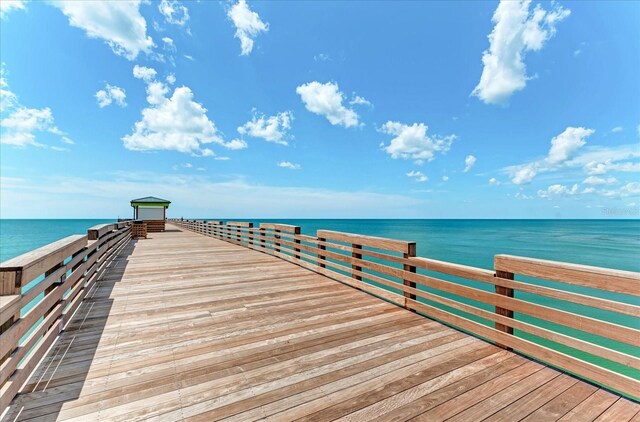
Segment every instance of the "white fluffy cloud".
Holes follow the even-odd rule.
[[[297,87],[296,91],[300,96],[307,110],[318,115],[326,117],[332,125],[341,125],[347,127],[359,126],[358,115],[353,109],[348,108],[343,105],[344,95],[339,89],[338,84],[333,82],[322,83],[314,81]]]
[[[299,164],[293,163],[286,161],[282,161],[277,164],[278,167],[285,168],[292,170],[300,170],[301,168],[301,166]]]
[[[6,74],[5,65],[3,62],[0,66],[0,112],[4,112],[13,108],[18,104],[18,98],[13,92],[9,90],[8,82],[5,75]]]
[[[269,28],[268,24],[262,21],[257,13],[251,10],[245,0],[240,0],[229,9],[227,14],[236,28],[235,37],[239,39],[241,43],[241,55],[246,55],[250,54],[253,48],[254,40],[261,32],[267,32]]]
[[[25,10],[25,1],[21,0],[2,0],[0,3],[0,18],[5,18],[10,11],[14,10]]]
[[[238,139],[234,139],[234,140],[226,142],[225,141],[222,145],[226,148],[232,150],[238,150],[245,149],[249,146],[248,145],[244,140]]]
[[[466,173],[467,172],[471,169],[477,160],[475,156],[471,155],[467,155],[465,159],[465,167],[463,171],[464,172]]]
[[[489,184],[492,186],[498,186],[502,183],[495,178],[490,178],[489,180]]]
[[[566,178],[564,171],[570,171],[575,168],[570,174],[574,179],[576,170],[582,169],[588,176],[582,182],[583,190],[578,190],[578,184],[568,185],[560,183],[552,184],[546,189],[538,190],[538,197],[551,199],[555,197],[588,194],[598,195],[607,198],[624,198],[640,194],[640,182],[629,182],[620,185],[619,178],[612,176],[604,176],[609,172],[640,172],[640,145],[622,145],[613,147],[595,146],[588,146],[576,154],[565,154],[566,149],[559,146],[568,146],[568,150],[577,150],[583,147],[582,142],[576,142],[577,137],[573,141],[556,143],[556,155],[563,157],[563,161],[548,160],[549,157],[519,166],[511,166],[503,170],[512,176],[512,182],[516,184],[522,184],[530,182],[538,173],[548,173],[547,178]]]
[[[291,123],[293,119],[293,113],[290,111],[281,112],[273,116],[267,116],[258,113],[254,110],[252,120],[245,123],[237,129],[240,134],[264,139],[267,141],[283,145],[289,144],[286,138],[291,127]]]
[[[115,104],[121,107],[125,107],[127,105],[125,100],[126,98],[126,94],[125,90],[119,87],[106,84],[104,89],[97,91],[95,95],[97,101],[100,108],[110,105],[115,102]]]
[[[631,197],[640,197],[640,182],[629,182],[619,187],[614,189],[610,188],[598,188],[591,186],[584,189],[581,193],[584,194],[593,194],[601,196],[605,198],[612,199],[619,199]]]
[[[616,178],[612,177],[604,178],[596,176],[589,176],[582,182],[583,184],[592,185],[610,185],[615,184],[618,182]]]
[[[573,154],[579,149],[586,144],[586,139],[595,132],[593,129],[588,129],[581,127],[567,127],[565,131],[551,140],[551,147],[548,153],[547,161],[554,164],[561,163],[572,157]]]
[[[153,80],[155,77],[157,73],[155,69],[137,65],[135,65],[133,69],[133,76],[136,78],[144,80],[145,82],[149,82]]]
[[[416,170],[406,173],[406,176],[412,178],[417,182],[424,182],[428,181],[428,177],[421,172],[419,171],[414,171]]]
[[[608,159],[602,162],[590,161],[584,165],[584,171],[589,175],[602,175],[611,171],[634,172],[640,172],[640,162],[615,162],[611,159]],[[629,158],[637,158],[640,154],[639,152],[636,156],[629,156]]]
[[[350,105],[357,105],[372,106],[372,103],[363,97],[354,94],[352,98],[349,102]]]
[[[202,152],[202,144],[218,141],[217,129],[213,123],[206,115],[206,109],[200,104],[194,101],[192,91],[187,87],[181,87],[176,89],[170,98],[165,98],[161,104],[154,104],[142,111],[142,119],[135,124],[135,130],[133,134],[122,137],[126,149],[141,151],[150,150],[174,150],[182,152],[198,154]]]
[[[567,165],[575,155],[577,151],[586,144],[586,139],[595,132],[593,129],[588,129],[581,127],[567,127],[562,133],[552,138],[549,152],[545,158],[517,166],[513,166],[507,167],[507,171],[510,175],[513,183],[518,185],[530,183],[534,179],[537,174],[559,169]]]
[[[55,125],[54,118],[50,108],[36,109],[19,106],[6,117],[2,118],[1,125],[3,130],[1,139],[3,143],[22,147],[29,145],[43,147],[46,145],[36,142],[35,132],[43,132],[47,131],[57,133],[58,129]]]
[[[142,111],[142,117],[135,125],[133,133],[122,138],[124,145],[127,149],[138,151],[159,150],[173,150],[200,156],[215,156],[215,154],[206,144],[215,143],[230,149],[241,149],[247,147],[245,142],[237,139],[226,143],[221,136],[213,121],[208,118],[206,108],[201,104],[195,101],[193,93],[189,87],[184,86],[176,88],[171,96],[166,95],[171,91],[165,84],[154,79],[156,74],[154,69],[142,67],[136,65],[133,70],[134,76],[145,81],[147,85],[147,99],[149,106]]]
[[[47,147],[47,145],[36,140],[37,133],[50,133],[59,136],[62,143],[73,143],[56,125],[52,110],[48,107],[39,109],[26,107],[19,103],[18,96],[10,90],[5,74],[4,62],[0,68],[0,102],[1,106],[0,110],[1,114],[0,126],[1,130],[0,137],[0,143],[11,145],[18,147],[25,147],[29,145],[40,147]]]
[[[183,26],[188,22],[190,17],[189,15],[188,8],[179,2],[170,0],[162,0],[158,6],[159,11],[164,17],[166,22],[172,24]]]
[[[512,182],[518,185],[530,183],[537,174],[537,172],[534,165],[527,165],[515,171],[512,176]]]
[[[89,38],[103,39],[116,54],[123,56],[130,60],[134,60],[141,52],[149,54],[154,46],[152,38],[146,34],[147,27],[146,22],[139,10],[140,0],[124,1],[80,2],[82,1],[53,1],[52,4],[61,10],[69,19],[70,25],[84,30]]]
[[[611,196],[623,197],[636,196],[640,196],[640,182],[630,182],[621,187],[616,193],[615,190]]]
[[[577,184],[575,184],[570,188],[564,185],[559,184],[555,184],[550,186],[545,190],[538,190],[538,196],[541,198],[545,198],[550,199],[554,197],[563,196],[570,196],[578,194],[579,188]]]
[[[592,175],[596,175],[605,174],[608,170],[607,165],[604,163],[599,163],[595,161],[591,161],[584,166],[584,171],[588,174]]]
[[[552,3],[552,9],[547,11],[538,4],[530,11],[531,0],[501,0],[492,18],[495,26],[489,36],[490,48],[483,53],[482,61],[484,66],[480,81],[472,93],[486,103],[497,104],[506,102],[513,93],[524,88],[529,78],[526,74],[526,68],[523,59],[528,51],[539,51],[544,45],[556,32],[556,24],[569,16],[570,11]]]
[[[147,100],[150,104],[155,105],[159,105],[165,101],[165,95],[169,92],[169,88],[163,83],[159,81],[153,81],[148,83],[146,91],[147,91]]]
[[[392,158],[413,159],[419,164],[425,161],[432,161],[435,157],[435,153],[446,153],[455,139],[455,135],[451,135],[443,137],[431,137],[427,135],[428,127],[423,123],[415,123],[410,125],[403,124],[399,122],[387,121],[379,130],[380,132],[394,136],[389,145],[383,146],[383,148]]]

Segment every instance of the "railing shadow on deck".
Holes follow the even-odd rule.
[[[83,390],[89,371],[111,311],[113,302],[110,298],[112,290],[121,280],[137,241],[132,239],[116,255],[106,268],[103,275],[96,283],[95,287],[85,298],[66,329],[60,336],[38,368],[11,405],[9,416],[20,419],[45,417],[54,421],[65,404],[78,398]],[[62,398],[64,400],[50,400],[42,407],[42,402],[30,400],[29,393],[40,393],[53,397]],[[72,362],[77,369],[70,376],[60,377],[58,373]],[[64,395],[57,387],[64,385]],[[77,364],[79,355],[84,364]],[[61,385],[54,384],[57,380]]]
[[[89,228],[88,235],[74,235],[0,264],[2,311],[0,375],[0,417],[4,420],[38,417],[55,420],[65,403],[78,398],[82,390],[112,307],[111,290],[121,279],[137,240],[129,239],[130,227],[128,223],[109,224]],[[74,366],[65,378],[64,393],[52,382],[55,374],[73,360]],[[15,295],[6,295],[11,286],[15,289]],[[33,400],[34,396],[44,400]]]

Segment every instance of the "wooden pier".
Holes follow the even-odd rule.
[[[98,226],[83,236],[74,236],[0,264],[0,357],[1,408],[4,420],[130,421],[135,420],[302,420],[549,421],[640,421],[640,382],[637,377],[615,371],[587,357],[577,357],[536,343],[518,333],[527,333],[637,371],[640,360],[635,352],[640,345],[639,317],[640,274],[622,271],[497,255],[494,269],[481,269],[416,257],[415,243],[321,230],[314,236],[302,235],[296,226],[234,222],[172,220],[163,233],[149,233],[147,239],[131,239],[129,223]],[[517,292],[524,292],[632,317],[635,322],[628,326],[528,301]],[[629,297],[631,301],[607,299],[547,287],[530,281],[532,277],[597,289]],[[600,343],[524,320],[518,315],[527,315],[606,339]],[[448,277],[472,280],[490,288],[449,281]],[[29,291],[21,289],[38,276],[40,281]],[[21,314],[20,309],[35,299],[36,305]]]

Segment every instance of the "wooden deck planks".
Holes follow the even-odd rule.
[[[374,420],[481,420],[487,418],[494,420],[631,420],[640,410],[639,405],[515,354],[503,350],[280,259],[214,239],[178,230],[169,225],[165,233],[154,233],[126,246],[86,298],[68,327],[10,407],[7,420],[206,420]]]

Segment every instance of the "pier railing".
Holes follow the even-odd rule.
[[[429,317],[617,391],[636,400],[640,397],[640,273],[505,255],[495,255],[494,269],[483,269],[420,257],[416,257],[416,244],[412,242],[324,230],[318,230],[315,236],[302,235],[299,226],[265,223],[255,227],[249,222],[171,220],[170,222],[182,228],[276,256]]]
[[[130,222],[122,222],[113,224],[103,224],[90,228],[86,235],[73,235],[11,259],[0,264],[0,409],[5,409],[31,374],[46,352],[63,330],[85,297],[95,287],[95,282],[107,267],[113,254],[123,247],[130,235]]]

